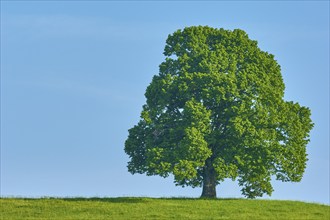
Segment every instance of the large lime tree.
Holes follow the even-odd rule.
[[[237,29],[233,31],[202,26],[180,29],[168,37],[164,51],[166,58],[159,68],[159,74],[154,76],[145,93],[146,99],[138,124],[129,130],[129,136],[125,143],[125,151],[129,156],[128,169],[132,174],[141,173],[166,177],[172,174],[176,185],[198,187],[203,187],[202,197],[216,198],[216,185],[228,178],[237,179],[243,195],[249,198],[261,197],[264,193],[271,195],[273,189],[271,183],[272,176],[275,176],[277,180],[299,182],[302,178],[307,162],[306,146],[309,141],[309,133],[313,126],[310,110],[296,103],[283,100],[285,86],[282,78],[280,66],[272,54],[262,51],[254,40],[250,40],[244,31]]]

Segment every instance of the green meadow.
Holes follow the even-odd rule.
[[[41,198],[37,199],[27,198],[0,198],[1,204],[0,210],[1,212],[1,220],[22,219],[40,219],[63,220],[70,219],[74,220],[79,219],[87,219],[91,220],[98,219],[202,219],[302,219],[330,219],[330,206],[318,204],[293,201],[263,200],[235,199],[208,199],[176,198]]]

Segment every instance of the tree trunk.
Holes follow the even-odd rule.
[[[216,176],[215,171],[210,161],[206,161],[206,166],[204,167],[203,182],[203,188],[201,197],[204,198],[216,198]]]

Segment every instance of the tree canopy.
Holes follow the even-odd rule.
[[[255,40],[251,40],[245,32],[239,29],[231,30],[218,29],[205,26],[194,26],[179,30],[168,36],[164,50],[165,60],[159,67],[159,74],[155,75],[145,93],[146,100],[139,123],[129,130],[129,135],[125,143],[125,151],[129,156],[128,169],[132,174],[143,173],[165,177],[173,174],[176,185],[198,187],[203,187],[202,197],[216,197],[215,186],[227,178],[237,179],[243,195],[253,198],[272,193],[271,177],[275,176],[277,180],[299,182],[302,178],[306,165],[307,158],[306,147],[309,141],[309,133],[313,126],[310,110],[294,102],[284,100],[285,85],[282,78],[280,66],[271,54],[260,49]]]

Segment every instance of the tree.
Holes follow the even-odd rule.
[[[274,175],[277,180],[299,182],[302,178],[307,162],[306,146],[309,141],[309,133],[313,126],[310,110],[296,103],[283,100],[285,87],[280,68],[273,55],[263,51],[257,46],[257,41],[250,40],[244,31],[237,29],[233,31],[202,26],[185,28],[168,36],[164,52],[166,59],[159,65],[159,74],[154,76],[145,93],[146,99],[138,124],[129,130],[128,138],[125,143],[125,152],[129,155],[128,170],[133,174],[137,173],[167,177],[173,173],[176,185],[198,187],[203,187],[202,197],[216,198],[216,185],[228,178],[237,179],[243,194],[249,198],[261,197],[264,193],[271,195],[272,191],[271,179]]]

